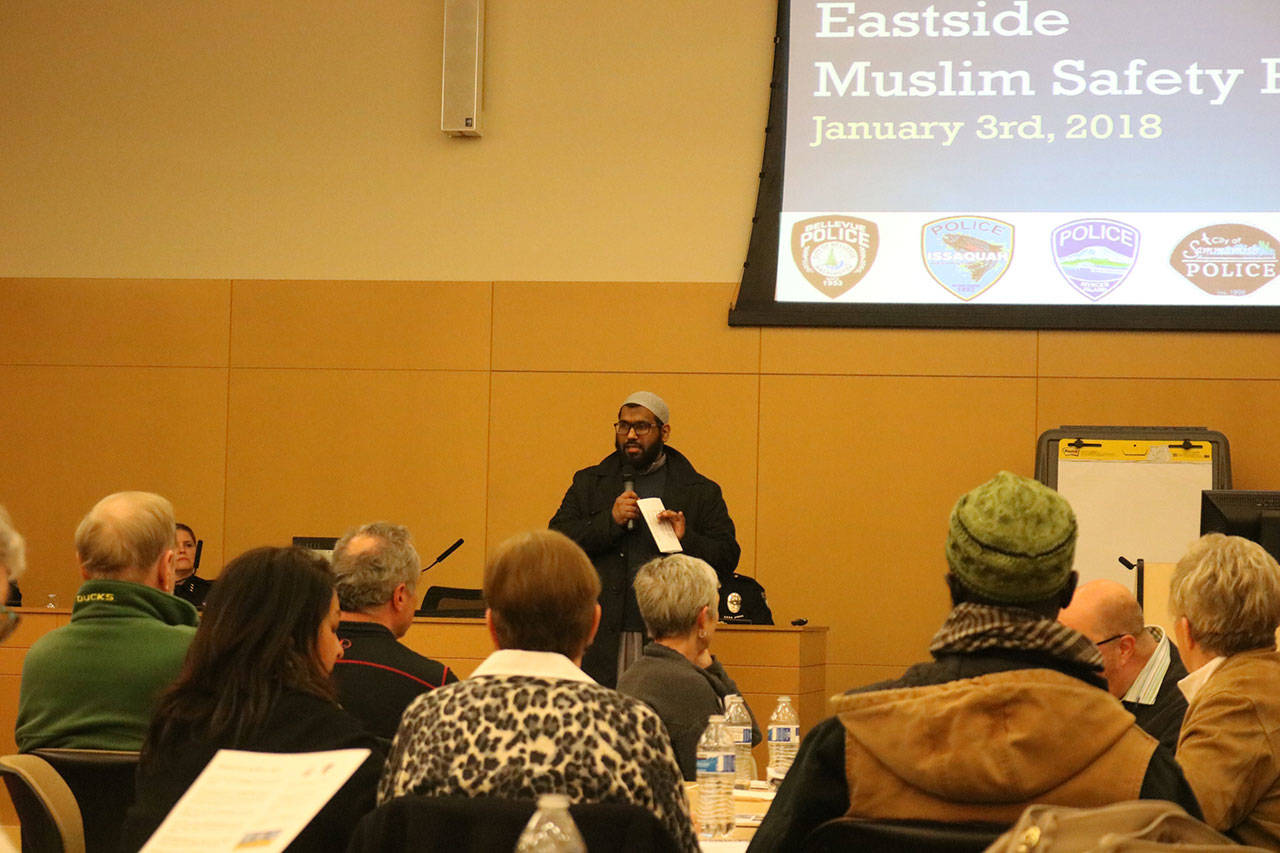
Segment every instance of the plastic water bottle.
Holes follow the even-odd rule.
[[[515,849],[517,853],[586,853],[586,846],[569,811],[570,799],[565,794],[543,794],[537,800],[537,810],[526,825],[519,838]]]
[[[795,757],[800,739],[799,717],[791,703],[791,697],[784,695],[779,697],[777,705],[770,719],[768,730],[769,764],[767,771],[767,779],[772,786],[777,787],[790,768]]]
[[[724,716],[712,714],[697,746],[698,818],[699,836],[704,839],[726,838],[733,830],[735,825],[735,812],[733,800],[734,770],[735,757],[734,746],[724,726]]]
[[[726,695],[725,726],[735,747],[735,777],[734,784],[736,788],[747,788],[756,776],[754,759],[752,753],[752,732],[751,717],[744,700],[739,694]]]

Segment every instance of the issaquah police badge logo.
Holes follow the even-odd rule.
[[[1091,300],[1096,302],[1115,290],[1131,272],[1137,257],[1140,238],[1138,230],[1122,222],[1106,219],[1081,219],[1056,227],[1051,234],[1051,252],[1058,270],[1074,289]]]
[[[1012,259],[1014,227],[1007,222],[982,216],[959,216],[933,220],[922,228],[922,255],[924,263],[931,277],[954,295],[965,301],[972,300],[995,284],[1007,270]]]
[[[1277,263],[1276,238],[1264,231],[1244,224],[1216,224],[1197,229],[1184,237],[1173,251],[1170,261],[1175,270],[1204,291],[1214,296],[1239,296],[1251,293],[1274,279],[1278,274]]]
[[[833,214],[805,219],[795,223],[792,232],[792,254],[796,266],[814,288],[833,299],[845,293],[861,280],[874,262],[879,244],[878,229],[875,223],[859,218]]]

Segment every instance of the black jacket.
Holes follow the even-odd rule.
[[[301,691],[288,690],[278,698],[260,730],[239,743],[228,737],[215,742],[189,737],[161,754],[144,752],[137,774],[137,799],[128,814],[123,832],[123,850],[138,850],[153,833],[220,748],[279,753],[293,753],[367,747],[372,753],[286,850],[298,853],[305,851],[343,851],[360,817],[374,808],[376,789],[385,757],[381,744],[353,717],[333,703]]]
[[[548,527],[569,536],[585,550],[599,573],[602,589],[600,597],[602,616],[599,631],[583,662],[583,670],[603,685],[614,687],[617,677],[616,666],[624,610],[630,590],[628,548],[638,549],[644,559],[658,555],[657,547],[641,522],[633,534],[612,521],[612,505],[623,489],[622,458],[616,451],[596,465],[578,471]],[[741,552],[719,485],[697,472],[684,455],[667,445],[666,477],[662,497],[664,507],[685,513],[686,532],[681,544],[685,553],[707,561],[723,579],[733,575]]]
[[[459,679],[443,664],[418,654],[397,641],[389,628],[377,623],[342,620],[338,631],[345,653],[335,666],[333,674],[342,706],[365,725],[369,731],[389,742],[394,736],[405,708],[422,693]]]
[[[1134,715],[1139,726],[1158,740],[1171,751],[1175,751],[1183,720],[1189,704],[1176,683],[1188,674],[1176,647],[1170,643],[1170,661],[1154,703],[1147,706],[1136,702],[1123,702],[1124,707]]]

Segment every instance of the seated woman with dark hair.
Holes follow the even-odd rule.
[[[640,568],[633,585],[644,624],[653,641],[644,647],[642,656],[623,673],[618,682],[618,691],[644,701],[658,713],[667,728],[684,779],[696,780],[696,747],[710,715],[724,713],[724,698],[740,691],[710,650],[718,618],[718,581],[714,569],[704,561],[684,554],[674,554],[652,560]],[[752,746],[760,742],[761,734],[753,716]]]
[[[142,753],[137,780],[137,799],[127,818],[124,834],[126,849],[136,850],[146,841],[220,748],[286,753],[368,747],[372,754],[287,849],[295,851],[342,850],[360,817],[372,808],[384,754],[378,741],[338,705],[329,675],[343,651],[336,630],[341,617],[329,563],[302,548],[258,548],[229,562],[211,591],[205,611],[177,681],[161,695]]]
[[[1171,583],[1170,606],[1179,648],[1190,674],[1178,683],[1189,701],[1175,755],[1201,806],[1206,822],[1244,844],[1280,850],[1280,656],[1276,649],[1276,632],[1280,624],[1280,566],[1259,544],[1237,537],[1210,533],[1196,542],[1177,564]]]
[[[580,669],[581,659],[599,624],[599,577],[585,553],[567,537],[551,530],[518,535],[500,545],[485,567],[483,583],[487,622],[496,650],[468,678],[422,695],[404,712],[379,789],[380,803],[405,794],[532,799],[547,793],[566,794],[574,803],[631,803],[650,810],[683,850],[698,850],[678,767],[662,723],[649,707],[598,684]]]

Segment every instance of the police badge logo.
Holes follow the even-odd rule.
[[[845,293],[861,280],[874,262],[879,244],[878,229],[875,223],[862,219],[834,214],[806,219],[795,223],[792,232],[792,254],[797,267],[815,289],[833,299]]]
[[[1218,224],[1195,230],[1184,238],[1173,251],[1170,261],[1175,270],[1204,291],[1214,296],[1239,296],[1251,293],[1277,277],[1276,239],[1266,232],[1254,227],[1240,224]]]
[[[1011,224],[987,217],[973,216],[959,216],[935,220],[922,227],[922,258],[931,277],[954,295],[965,301],[972,300],[995,284],[1008,269],[1012,257],[1014,228]]]
[[[1096,302],[1115,290],[1127,278],[1133,267],[1138,253],[1140,238],[1138,230],[1119,221],[1104,219],[1081,219],[1056,227],[1051,234],[1051,252],[1058,270],[1072,287],[1092,301]]]

